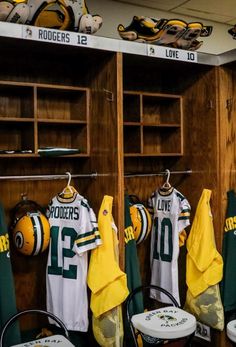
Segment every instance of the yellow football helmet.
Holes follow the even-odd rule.
[[[28,256],[34,256],[46,250],[49,244],[50,238],[50,227],[49,222],[46,216],[45,216],[43,208],[35,202],[27,199],[27,197],[23,196],[21,201],[13,208],[11,212],[12,217],[11,235],[11,239],[16,249],[21,253]]]
[[[22,254],[30,256],[34,256],[46,250],[49,244],[50,236],[50,228],[49,223],[46,217],[40,212],[28,212],[17,221],[13,230],[13,241],[16,248]]]
[[[43,3],[38,11],[37,10],[33,18],[31,24],[38,27],[52,28],[62,30],[70,30],[73,21],[72,21],[69,10],[66,6],[63,0],[56,0],[52,1],[48,1]]]
[[[146,240],[151,230],[152,226],[152,220],[150,214],[143,204],[139,203],[136,203],[130,206],[130,213],[131,219],[133,226],[134,232],[134,236],[137,244],[139,244],[145,240]]]

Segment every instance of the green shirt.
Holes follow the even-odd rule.
[[[11,263],[10,257],[9,242],[9,237],[5,221],[4,210],[0,203],[0,330],[1,330],[6,321],[13,315],[17,313],[16,304],[14,282]],[[21,342],[20,337],[20,333],[19,329],[18,322],[10,325],[6,332],[4,340],[8,347]]]
[[[128,288],[130,292],[141,285],[142,283],[141,279],[139,261],[137,253],[136,241],[135,241],[132,223],[130,215],[130,210],[129,208],[130,204],[128,195],[125,195],[125,271],[127,275],[127,282]],[[134,296],[132,301],[130,305],[130,309],[129,311],[131,316],[134,314],[140,313],[144,311],[143,302],[143,297],[141,292]],[[131,333],[129,327],[127,327],[127,323],[125,320],[125,335],[126,345],[129,347],[133,347],[132,339],[130,335]]]
[[[224,231],[223,242],[223,248],[222,253],[224,265],[223,268],[223,279],[221,283],[221,290],[222,300],[225,312],[229,311],[236,310],[236,196],[234,191],[230,189],[227,193],[228,202],[226,214]]]

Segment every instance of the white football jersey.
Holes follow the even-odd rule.
[[[153,223],[151,235],[151,284],[159,286],[163,288],[172,294],[176,300],[180,303],[179,293],[178,274],[179,239],[179,233],[190,224],[190,205],[186,198],[178,191],[174,188],[171,188],[167,193],[157,190],[153,193],[148,202],[149,211],[153,214]],[[154,290],[151,290],[151,297],[156,299],[164,303],[171,303],[170,299],[165,294],[161,294]]]
[[[61,198],[59,195],[53,198],[48,208],[47,214],[49,219],[51,235],[47,266],[47,310],[55,315],[63,321],[68,330],[80,331],[85,332],[88,330],[88,311],[87,284],[88,250],[93,249],[102,243],[98,230],[97,221],[95,214],[85,198],[75,192],[72,198]]]

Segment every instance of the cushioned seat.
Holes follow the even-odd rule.
[[[191,314],[181,309],[177,301],[169,292],[162,288],[154,285],[149,285],[145,286],[141,286],[133,290],[126,299],[126,314],[135,347],[138,347],[138,338],[140,335],[146,346],[158,346],[164,344],[172,343],[175,341],[184,339],[185,341],[184,346],[190,345],[192,339],[195,333],[196,327],[196,318]],[[166,295],[172,303],[172,306],[163,307],[163,304],[159,305],[161,307],[157,307],[158,302],[155,299],[154,308],[156,309],[147,309],[145,306],[144,312],[136,314],[132,312],[132,303],[136,295],[141,292],[143,295],[148,292],[148,298],[150,294],[150,289],[158,291]]]
[[[0,336],[0,347],[2,347],[6,345],[7,341],[4,341],[5,336],[8,329],[17,319],[23,315],[30,314],[35,314],[44,315],[51,318],[63,331],[64,335],[53,335],[45,338],[39,339],[33,341],[22,343],[12,346],[10,347],[26,347],[31,346],[31,345],[36,347],[36,344],[38,347],[42,346],[49,347],[57,346],[60,347],[74,347],[74,346],[70,341],[69,333],[64,323],[57,317],[53,314],[44,310],[36,309],[31,309],[27,310],[21,311],[10,317],[6,322],[2,328]]]
[[[40,346],[55,347],[55,346],[62,347],[73,347],[74,345],[67,339],[64,336],[60,335],[54,335],[46,338],[40,339],[39,339],[25,343],[19,344],[10,347],[24,347],[34,345]]]
[[[175,339],[185,337],[190,335],[195,332],[196,328],[196,318],[192,315],[181,309],[177,307],[164,307],[162,308],[138,314],[132,316],[131,321],[134,327],[144,334],[154,337],[162,339]]]
[[[236,320],[234,320],[230,321],[227,325],[227,329],[226,330],[228,338],[232,341],[236,343]]]

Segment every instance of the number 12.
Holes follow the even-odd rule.
[[[75,256],[75,252],[72,250],[73,246],[75,240],[77,235],[76,231],[72,228],[64,227],[61,232],[61,238],[63,242],[67,236],[70,238],[70,248],[65,248],[59,249],[58,244],[58,239],[60,234],[58,226],[52,226],[50,230],[51,234],[51,266],[48,266],[48,274],[57,275],[61,276],[64,278],[73,279],[77,279],[77,266],[72,264],[69,265],[68,269],[64,269],[64,258],[72,258]],[[61,257],[62,266],[59,266],[59,260]]]

